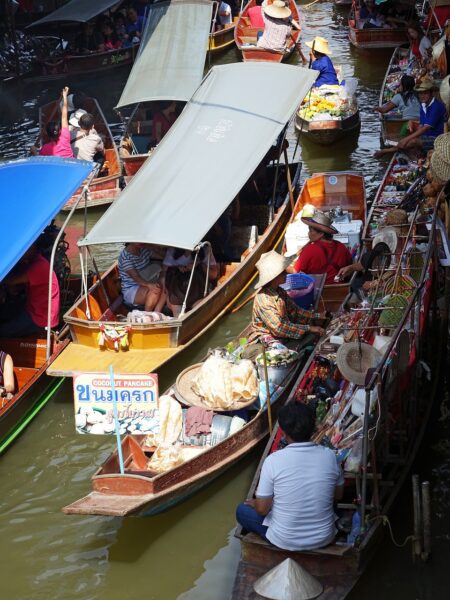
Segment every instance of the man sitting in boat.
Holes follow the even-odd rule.
[[[79,129],[75,137],[72,142],[73,151],[75,158],[82,160],[99,162],[103,164],[104,158],[104,144],[100,136],[94,128],[94,118],[92,114],[86,112],[79,118]]]
[[[62,92],[61,122],[51,121],[47,123],[46,132],[49,141],[41,147],[39,154],[43,156],[57,156],[65,158],[73,158],[73,153],[71,145],[71,136],[69,128],[68,115],[68,99],[69,89],[66,85]],[[32,155],[37,153],[37,150],[34,145],[31,150]]]
[[[155,311],[161,313],[166,301],[166,294],[161,279],[160,275],[162,268],[159,255],[153,250],[140,243],[127,243],[119,256],[118,265],[121,284],[121,290],[125,304],[132,306],[139,306],[143,305],[145,311],[150,312]],[[154,264],[155,259],[159,260],[159,264]]]
[[[264,461],[255,497],[239,505],[236,512],[236,519],[246,531],[255,533],[281,549],[295,551],[323,548],[333,542],[337,532],[335,525],[336,517],[333,508],[333,502],[342,498],[343,494],[344,478],[333,451],[310,441],[315,427],[315,415],[308,405],[293,400],[279,410],[279,424],[284,433],[287,443],[286,447],[269,455]]]
[[[327,39],[317,36],[316,36],[312,42],[306,42],[306,44],[311,50],[310,55],[311,61],[311,69],[319,71],[320,74],[314,83],[314,87],[319,87],[323,85],[340,85],[331,59],[328,57],[332,55],[329,47]]]
[[[399,141],[397,146],[390,148],[385,148],[376,152],[374,157],[379,157],[387,153],[392,153],[398,150],[419,150],[426,153],[433,148],[435,138],[444,132],[444,126],[447,118],[445,105],[441,101],[434,97],[435,84],[430,78],[426,77],[413,89],[417,92],[420,104],[419,122],[415,121],[409,121],[408,128],[411,133]]]
[[[127,21],[126,28],[130,39],[134,42],[139,41],[142,35],[144,28],[145,24],[145,20],[143,16],[139,16],[135,8],[130,6],[127,11]]]
[[[263,0],[256,0],[255,5],[249,8],[247,12],[250,22],[251,27],[260,29],[264,28],[264,21],[263,12],[262,8]]]
[[[218,11],[217,15],[218,19],[218,23],[216,26],[216,30],[221,30],[232,24],[232,11],[231,6],[227,3],[222,1],[218,3]]]
[[[301,32],[301,27],[295,20],[291,18],[292,11],[286,6],[284,1],[280,0],[275,0],[272,4],[267,5],[263,7],[264,29],[263,35],[257,40],[257,47],[265,49],[280,52],[286,52],[287,42],[290,38],[293,27]]]
[[[3,402],[9,398],[13,394],[15,390],[14,371],[13,361],[11,356],[4,351],[0,350],[0,408],[4,407],[3,406]]]
[[[403,120],[418,120],[420,116],[420,104],[414,92],[415,82],[414,77],[407,75],[403,75],[400,81],[400,85],[396,94],[387,102],[381,106],[375,108],[374,110],[382,114],[386,114],[394,110],[399,111]],[[407,130],[405,125],[406,133],[407,135]]]
[[[352,257],[347,247],[342,243],[333,239],[333,235],[339,232],[331,225],[331,219],[322,212],[316,209],[314,213],[311,217],[302,217],[302,222],[308,225],[308,231],[309,243],[303,247],[293,267],[293,272],[301,272],[309,274],[326,274],[326,286],[335,283],[335,279],[340,269],[352,263]]]
[[[259,272],[259,280],[255,287],[258,291],[255,297],[253,308],[251,330],[249,337],[250,342],[263,338],[267,341],[281,340],[285,343],[290,341],[297,342],[302,339],[305,334],[309,332],[320,335],[324,334],[324,328],[310,324],[313,319],[322,319],[324,315],[301,309],[288,296],[284,289],[279,286],[285,282],[287,268],[290,263],[290,259],[285,258],[275,251],[271,251],[262,255],[256,266]]]
[[[207,276],[208,280],[207,290],[218,276],[218,267],[212,251],[209,245],[203,245],[198,254],[196,262],[195,259],[195,253],[188,250],[173,248],[168,248],[163,262],[163,266],[165,270],[165,286],[167,290],[167,304],[175,317],[179,317],[184,302],[186,302],[186,310],[190,309],[204,297]],[[191,281],[191,273],[195,263],[195,269]]]
[[[0,324],[0,337],[21,337],[40,333],[48,324],[48,310],[49,276],[50,265],[47,259],[40,254],[39,247],[39,242],[35,242],[29,249],[22,258],[15,273],[8,276],[4,281],[7,287],[13,292],[17,291],[17,286],[26,286],[26,296],[25,303],[14,316]],[[59,285],[56,274],[52,271],[51,294],[51,306],[50,325],[53,329],[59,325],[60,294]]]

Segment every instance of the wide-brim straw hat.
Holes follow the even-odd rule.
[[[274,0],[273,3],[264,7],[264,13],[270,17],[274,18],[283,19],[287,18],[291,16],[292,12],[285,4],[283,0]]]
[[[302,217],[301,220],[304,223],[324,233],[337,234],[338,230],[332,226],[332,222],[330,218],[324,213],[322,211],[316,210],[313,216],[309,217]]]
[[[372,346],[366,343],[352,342],[345,343],[339,347],[336,357],[337,366],[344,378],[357,385],[364,385],[368,370],[377,367],[383,355]]]
[[[450,178],[450,133],[442,134],[436,137],[434,144],[434,150],[430,162],[430,166],[433,176],[438,179],[443,183],[447,182]]]
[[[442,81],[439,88],[439,92],[442,102],[447,105],[450,99],[450,75],[447,75]]]
[[[256,264],[259,274],[259,279],[255,286],[255,289],[259,289],[269,283],[279,275],[284,272],[291,263],[291,259],[284,257],[275,251],[270,251],[270,252],[262,254],[260,259]]]
[[[316,36],[311,42],[306,42],[306,46],[320,53],[325,55],[332,56],[332,52],[329,48],[328,39],[318,36]]]
[[[253,588],[258,595],[273,600],[311,600],[321,595],[323,591],[323,584],[316,579],[304,568],[292,559],[288,558],[281,563],[269,571],[254,583]]]
[[[428,77],[424,77],[414,88],[414,91],[419,92],[427,91],[431,91],[437,89],[437,87],[435,83],[432,79]]]
[[[383,243],[387,245],[391,253],[393,254],[396,252],[398,240],[397,233],[393,227],[383,227],[375,236],[373,239],[372,246],[375,247],[379,243]]]
[[[68,123],[74,127],[79,128],[80,126],[79,121],[81,117],[85,114],[87,114],[87,111],[83,109],[77,109],[71,116]]]

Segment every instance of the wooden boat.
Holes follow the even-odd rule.
[[[145,446],[145,435],[127,435],[122,442],[122,450],[125,472],[121,475],[117,447],[92,477],[92,492],[62,509],[65,514],[89,514],[119,516],[146,516],[153,515],[168,509],[189,497],[221,475],[258,445],[269,433],[267,409],[255,410],[251,409],[248,422],[239,430],[178,466],[162,473],[148,471],[147,464],[156,448]],[[286,399],[296,374],[300,368],[300,361],[290,369],[282,384],[283,390],[277,398],[272,400],[271,411],[274,416]],[[316,343],[312,339],[304,349],[303,355],[309,354]],[[181,448],[190,451],[200,448],[182,443]],[[239,341],[235,339],[234,347],[239,347]],[[319,300],[321,290],[319,285],[317,301]],[[247,329],[240,335],[246,337]]]
[[[70,196],[92,169],[89,163],[72,160],[63,160],[52,157],[34,158],[4,162],[0,167],[0,182],[5,192],[2,212],[5,227],[2,242],[1,280],[8,275],[24,252],[42,233],[42,225],[54,219],[66,197]],[[0,453],[5,450],[46,403],[60,385],[62,381],[54,381],[46,374],[46,370],[52,362],[69,343],[69,331],[66,326],[58,334],[50,332],[50,325],[46,333],[44,327],[41,332],[23,337],[0,337],[0,348],[12,357],[14,368],[15,392],[11,398],[0,397]],[[77,298],[81,289],[81,280],[67,282],[70,272],[66,252],[67,247],[61,229],[52,224],[43,231],[49,247],[42,249],[42,253],[48,258],[60,282],[61,306],[64,302],[65,292],[70,290]],[[10,307],[17,304],[17,293],[10,297],[5,294],[2,310],[7,310],[1,315],[5,319]],[[28,215],[26,229],[17,225],[24,212]],[[6,203],[12,194],[15,199],[13,205]],[[49,197],[48,190],[52,186],[53,194]],[[39,182],[37,189],[32,186],[35,181]]]
[[[338,510],[360,512],[362,529],[354,545],[341,537],[337,542],[316,550],[293,552],[280,549],[238,526],[235,534],[241,543],[241,556],[232,596],[237,599],[254,597],[253,584],[260,577],[287,558],[292,558],[323,584],[322,599],[341,600],[346,598],[382,541],[385,531],[383,525],[409,473],[422,441],[438,387],[439,375],[442,359],[437,348],[443,348],[446,326],[433,319],[432,296],[436,266],[432,259],[435,249],[434,224],[433,220],[428,249],[421,276],[383,357],[365,385],[366,406],[370,404],[370,393],[377,385],[379,396],[375,427],[370,430],[368,412],[363,421],[363,450],[360,470],[345,473],[344,501],[338,503]],[[312,371],[317,366],[312,355],[298,380],[288,401],[305,401],[305,393],[311,383]],[[267,445],[249,492],[248,498],[252,498],[256,489],[263,460],[272,452],[278,450],[283,432],[275,429]],[[419,360],[426,360],[431,367],[434,383],[428,383],[418,375]],[[329,412],[317,429],[313,439],[320,442],[330,422]],[[351,392],[346,396],[346,382],[342,390],[341,401],[350,403]],[[434,348],[427,341],[433,334],[437,343]],[[355,503],[355,498],[360,498],[361,502]],[[390,411],[383,409],[389,404]],[[328,353],[320,351],[322,357]]]
[[[187,344],[203,333],[225,313],[248,287],[256,274],[255,265],[262,253],[276,247],[282,237],[290,216],[289,196],[287,195],[269,223],[271,209],[267,206],[250,206],[242,211],[243,217],[239,235],[245,234],[248,243],[251,229],[259,226],[260,233],[256,244],[243,252],[241,262],[221,263],[221,275],[215,288],[193,308],[177,319],[133,326],[129,336],[129,349],[126,353],[102,352],[97,345],[101,326],[109,326],[123,330],[124,325],[122,320],[129,310],[123,305],[117,262],[89,289],[87,304],[85,298],[79,300],[63,317],[70,330],[73,342],[48,371],[53,376],[72,375],[74,371],[88,371],[91,364],[96,364],[98,370],[107,369],[110,363],[120,366],[121,372],[132,372],[142,360],[146,371],[155,370],[185,348]],[[268,176],[273,182],[276,168],[268,166]],[[280,164],[280,178],[285,169]],[[89,308],[90,319],[87,315],[86,304]]]
[[[83,108],[94,116],[94,126],[96,130],[103,139],[105,148],[105,162],[98,176],[92,182],[89,188],[86,203],[88,207],[92,207],[109,204],[117,197],[120,192],[121,165],[118,153],[111,131],[104,115],[96,99],[92,98],[86,98]],[[41,143],[47,142],[45,131],[46,125],[50,120],[60,120],[60,105],[59,100],[47,104],[40,108],[39,117],[41,136]],[[78,190],[62,209],[69,211],[78,197]],[[84,208],[84,201],[78,205],[79,209]]]
[[[402,47],[397,47],[394,51],[389,63],[380,92],[379,102],[379,106],[381,106],[390,100],[394,94],[390,88],[394,82],[396,83],[406,72],[405,68],[401,69],[401,62],[406,60],[410,50]],[[385,147],[389,141],[396,142],[401,140],[400,132],[402,128],[408,121],[399,117],[380,114],[381,130],[380,137],[381,147]]]
[[[313,175],[305,181],[296,202],[290,222],[292,223],[305,205],[312,205],[323,211],[327,211],[340,207],[344,211],[352,212],[352,220],[360,220],[365,224],[366,216],[366,199],[364,181],[364,177],[348,172],[334,172]],[[323,302],[327,310],[334,313],[339,307],[348,293],[349,287],[347,283],[339,283],[331,285],[325,285],[322,296]],[[359,255],[359,249],[355,249],[357,255]],[[286,241],[283,249],[286,251]]]
[[[349,40],[355,47],[363,49],[392,48],[399,46],[408,42],[407,27],[391,28],[373,28],[363,29],[364,21],[359,18],[359,4],[353,0],[352,7],[348,18],[349,36]]]
[[[235,29],[238,21],[238,17],[233,17],[233,22],[229,25],[225,26],[223,29],[212,32],[209,37],[208,44],[208,52],[213,54],[217,54],[223,51],[228,49],[235,44]]]
[[[241,52],[244,61],[265,61],[280,62],[288,57],[295,50],[295,43],[299,40],[300,32],[294,29],[292,31],[292,35],[287,44],[286,52],[281,52],[257,48],[256,43],[258,33],[263,32],[263,29],[251,27],[248,15],[248,10],[255,5],[255,0],[250,0],[243,10],[236,25],[235,34],[235,41],[238,48]],[[289,7],[292,13],[292,18],[299,22],[299,14],[297,6],[294,0],[289,0]]]

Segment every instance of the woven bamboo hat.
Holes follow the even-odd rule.
[[[439,88],[439,92],[442,102],[447,105],[450,99],[450,77],[448,74],[442,81]]]
[[[332,52],[329,48],[328,39],[318,36],[316,36],[311,42],[306,42],[306,46],[320,53],[330,56],[332,56]]]
[[[284,257],[275,251],[269,251],[271,252],[264,253],[256,264],[259,274],[259,279],[254,288],[258,289],[268,284],[279,275],[284,272],[291,262],[291,259]]]
[[[345,343],[339,347],[336,357],[337,366],[343,377],[349,381],[358,385],[364,385],[366,376],[368,370],[376,367],[380,361],[382,357],[381,353],[372,346],[366,343],[352,342]]]
[[[437,88],[437,87],[433,80],[429,77],[425,77],[414,87],[414,91],[419,92],[427,91],[431,91]]]
[[[434,148],[430,163],[430,167],[433,175],[440,181],[443,183],[447,182],[450,178],[450,133],[446,134],[442,134],[435,139]]]
[[[323,212],[316,209],[313,216],[309,217],[302,217],[301,220],[304,223],[324,233],[329,233],[334,234],[338,233],[337,229],[332,226],[332,222],[330,218]]]
[[[292,559],[288,558],[281,563],[269,571],[263,576],[255,582],[253,586],[256,593],[260,596],[274,600],[311,600],[321,595],[323,590],[323,585],[306,570]]]
[[[289,17],[292,13],[290,9],[286,6],[284,0],[274,0],[273,3],[264,7],[264,13],[273,18],[284,19]]]
[[[392,227],[383,227],[375,236],[373,239],[372,246],[375,247],[379,243],[383,243],[387,245],[391,253],[394,254],[397,248],[398,240],[396,230]]]

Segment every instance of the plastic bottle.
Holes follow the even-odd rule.
[[[350,544],[354,544],[361,531],[361,519],[360,514],[358,510],[356,510],[353,515],[352,520],[352,525],[351,530],[347,537],[347,543]]]

